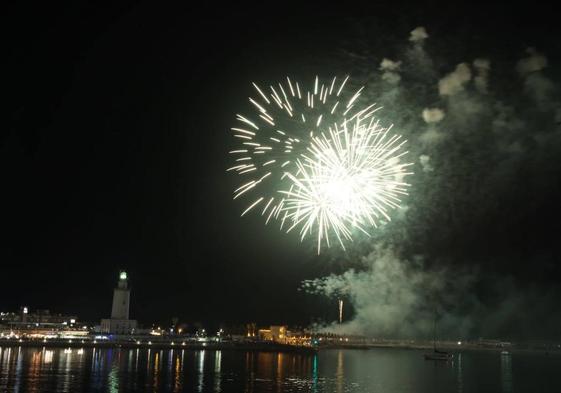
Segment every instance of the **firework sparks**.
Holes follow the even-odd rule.
[[[242,183],[234,192],[233,198],[250,198],[248,207],[243,210],[242,216],[256,209],[266,218],[265,222],[279,219],[281,228],[289,231],[301,225],[301,239],[315,230],[318,234],[318,253],[323,240],[329,246],[329,231],[333,231],[340,242],[352,239],[352,229],[356,228],[366,233],[368,227],[377,225],[381,216],[389,219],[387,209],[399,203],[398,195],[406,192],[406,184],[402,182],[405,165],[399,164],[401,143],[399,136],[392,136],[375,122],[373,115],[379,108],[374,105],[359,107],[357,103],[363,88],[350,93],[346,91],[348,76],[339,82],[336,77],[324,83],[316,76],[312,89],[305,91],[300,84],[287,78],[286,83],[263,89],[254,83],[256,95],[248,99],[257,112],[251,117],[236,115],[238,125],[231,129],[239,147],[229,152],[235,157],[234,165],[228,169],[243,177]]]
[[[357,112],[355,104],[361,93],[362,88],[350,94],[344,90],[348,82],[348,77],[338,81],[336,77],[323,83],[317,76],[310,91],[303,90],[299,83],[287,78],[284,84],[272,85],[266,90],[253,83],[256,95],[248,100],[256,110],[256,114],[250,118],[239,114],[235,116],[239,124],[231,129],[240,146],[230,152],[235,158],[235,164],[227,170],[234,171],[246,179],[234,192],[234,200],[254,189],[259,191],[259,196],[253,198],[244,214],[262,205],[262,214],[267,216],[267,223],[272,217],[278,218],[284,206],[284,199],[273,191],[284,178],[285,173],[294,171],[296,167],[295,158],[308,146],[310,141],[323,125],[339,122],[347,116],[350,120],[359,116],[363,118],[370,117],[375,110],[374,104]],[[268,181],[270,186],[263,185]]]
[[[389,210],[399,207],[401,194],[405,196],[408,184],[403,182],[403,178],[410,173],[406,170],[411,164],[401,163],[401,159],[407,152],[401,150],[406,141],[402,141],[400,136],[390,134],[390,128],[383,128],[372,117],[367,124],[357,118],[349,130],[349,122],[344,122],[341,128],[336,125],[329,128],[329,133],[314,137],[306,152],[296,159],[298,172],[286,174],[291,182],[289,190],[279,192],[285,195],[285,204],[283,211],[287,212],[287,218],[292,224],[287,231],[300,226],[301,239],[317,231],[317,245],[319,254],[323,240],[329,247],[330,243],[329,232],[333,233],[344,249],[343,240],[352,240],[352,230],[357,229],[368,235],[368,228],[377,226],[381,219],[390,220]]]

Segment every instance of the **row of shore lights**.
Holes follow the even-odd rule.
[[[141,344],[141,341],[136,341],[136,344],[139,345]],[[187,345],[186,344],[184,341],[180,344],[183,346]],[[152,342],[150,341],[147,342],[148,345],[152,345]],[[45,339],[44,337],[43,342],[46,343],[47,341],[46,337]],[[72,343],[72,340],[70,339],[69,338],[68,343]],[[93,340],[93,343],[96,344],[97,342],[97,340]],[[173,346],[176,344],[172,341],[171,344]],[[19,338],[19,342],[23,342],[23,340]],[[81,343],[85,343],[85,341],[81,339]]]
[[[136,344],[139,345],[143,342],[140,341],[136,341]],[[180,344],[183,346],[187,345],[186,344],[184,341]],[[150,341],[147,342],[148,345],[152,345],[152,342]],[[172,340],[171,345],[173,346],[176,344]],[[45,337],[43,340],[46,344],[47,340]],[[72,340],[70,339],[69,338],[68,343],[72,343]],[[93,343],[96,344],[97,342],[97,340],[93,340]],[[85,343],[85,341],[81,339],[81,343]],[[21,340],[20,338],[19,342],[23,342],[22,338]]]
[[[141,344],[141,341],[136,341],[136,344],[139,345]],[[147,344],[150,345],[153,343],[150,341],[148,341]],[[184,342],[182,342],[181,345],[184,346],[187,344]],[[171,344],[173,346],[176,344],[172,341]]]

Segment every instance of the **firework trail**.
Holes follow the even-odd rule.
[[[248,99],[257,111],[254,117],[235,115],[239,125],[232,127],[234,137],[239,141],[239,148],[229,152],[235,157],[235,164],[228,169],[243,177],[242,185],[234,191],[234,198],[253,196],[247,208],[241,213],[242,217],[252,209],[261,211],[267,223],[272,219],[280,220],[281,230],[288,222],[288,231],[303,223],[301,238],[318,230],[318,254],[323,238],[329,246],[328,232],[332,229],[342,245],[344,239],[351,240],[351,228],[357,228],[364,232],[366,226],[376,225],[376,219],[381,215],[389,219],[385,208],[398,206],[397,194],[405,192],[405,184],[390,178],[398,176],[400,181],[405,174],[403,165],[399,165],[400,154],[393,156],[402,145],[394,146],[400,137],[387,137],[388,130],[381,128],[372,116],[379,109],[373,105],[362,107],[356,104],[363,87],[349,94],[345,89],[348,77],[339,82],[336,77],[324,84],[317,76],[311,90],[305,92],[298,82],[292,82],[288,77],[285,84],[279,84],[264,91],[254,83],[256,96]],[[351,185],[341,196],[338,189]],[[389,179],[391,184],[381,184]]]
[[[343,300],[341,299],[340,298],[338,302],[339,304],[339,324],[341,324],[343,320]]]

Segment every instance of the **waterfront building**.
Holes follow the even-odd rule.
[[[27,307],[21,307],[19,313],[11,312],[0,312],[0,324],[14,324],[25,325],[45,324],[60,325],[60,327],[69,327],[78,323],[78,317],[74,315],[53,314],[47,309],[43,309],[31,310]]]
[[[78,323],[78,317],[70,315],[53,314],[48,310],[32,310],[27,307],[21,307],[19,312],[0,312],[0,338],[7,338],[11,337],[24,338],[45,338],[70,337],[84,336],[88,334],[87,326]]]
[[[259,329],[258,334],[260,340],[267,341],[271,341],[279,343],[286,343],[287,339],[287,326],[283,325],[273,325],[268,329]]]

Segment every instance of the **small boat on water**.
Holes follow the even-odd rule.
[[[424,354],[424,360],[441,361],[453,361],[454,357],[455,356],[451,353],[444,351],[438,350],[436,347],[436,314],[435,316],[434,325],[433,348],[433,352],[427,353]]]
[[[434,349],[432,353],[425,353],[424,356],[425,360],[442,361],[452,361],[454,358],[453,354],[444,351],[440,351],[436,349]]]

